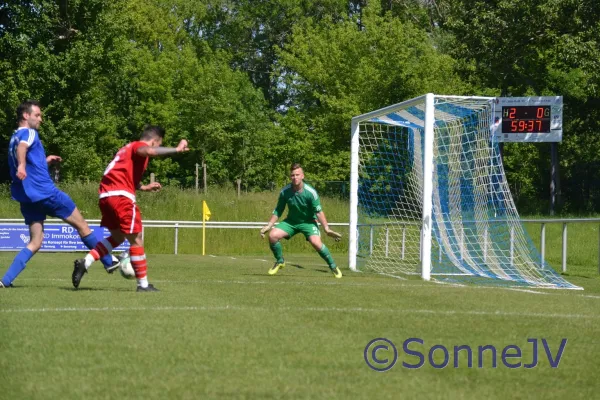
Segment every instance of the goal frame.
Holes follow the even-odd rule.
[[[421,96],[357,116],[353,117],[351,121],[351,152],[350,175],[350,202],[349,235],[349,269],[357,272],[358,238],[358,200],[360,132],[360,123],[376,117],[384,116],[398,110],[425,103],[424,133],[425,137],[423,153],[423,207],[422,211],[420,244],[421,252],[421,277],[428,282],[431,278],[432,217],[433,197],[432,189],[433,173],[433,156],[435,113],[434,105],[436,97],[493,101],[496,97],[470,96],[436,95],[431,92]]]

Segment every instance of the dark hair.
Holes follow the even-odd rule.
[[[295,162],[293,163],[292,164],[290,168],[290,172],[295,170],[297,169],[301,169],[302,167],[300,163]]]
[[[165,130],[161,127],[156,125],[149,125],[145,127],[141,136],[142,141],[143,140],[149,140],[157,137],[160,138],[164,138],[165,134]]]
[[[36,100],[26,100],[19,105],[16,110],[17,123],[21,122],[23,119],[23,114],[26,113],[31,113],[32,111],[32,107],[35,106],[41,108],[41,107],[40,103]]]

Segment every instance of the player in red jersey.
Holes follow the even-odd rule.
[[[144,191],[157,191],[161,189],[161,185],[157,181],[146,185],[141,185],[142,176],[147,167],[150,157],[173,155],[177,153],[188,151],[188,143],[185,139],[181,140],[176,148],[161,147],[165,132],[163,128],[156,126],[148,126],[144,130],[139,141],[133,142],[120,149],[105,171],[99,187],[99,205],[102,215],[101,226],[106,227],[112,235],[100,241],[83,259],[75,260],[72,278],[73,287],[77,288],[83,276],[91,265],[127,239],[131,245],[129,250],[131,263],[135,272],[138,286],[136,291],[158,291],[154,286],[148,283],[146,258],[141,234],[142,230],[141,212],[136,202],[136,189]]]

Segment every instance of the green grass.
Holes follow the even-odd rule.
[[[534,290],[527,292],[493,288],[459,287],[423,282],[417,279],[402,280],[366,273],[352,273],[344,268],[344,278],[336,281],[316,254],[286,254],[288,266],[272,277],[265,274],[271,263],[266,249],[258,256],[243,256],[149,255],[149,279],[162,291],[158,293],[135,293],[135,283],[103,272],[98,264],[84,278],[79,291],[71,290],[70,277],[73,254],[38,254],[16,281],[17,288],[0,291],[0,364],[1,398],[10,399],[206,399],[211,398],[252,399],[390,399],[405,398],[488,399],[502,398],[585,399],[596,398],[600,385],[597,375],[600,328],[600,279],[592,274],[570,277],[571,282],[584,287],[585,291]],[[541,343],[539,366],[531,369],[509,369],[502,364],[499,353],[495,370],[487,358],[484,368],[467,368],[465,359],[456,370],[451,365],[437,370],[427,363],[418,370],[403,369],[402,362],[415,363],[416,358],[402,352],[402,342],[409,337],[423,338],[425,345],[410,347],[426,353],[434,344],[442,344],[452,351],[454,345],[493,345],[499,350],[512,343],[523,348],[523,362],[531,363],[532,351],[527,338],[547,339],[554,353],[563,337],[569,339],[558,369],[550,368]],[[387,337],[399,347],[399,361],[389,372],[379,373],[367,368],[362,353],[370,339]],[[0,253],[0,265],[8,265],[14,254]],[[439,350],[434,361],[442,362]],[[380,351],[380,359],[390,355]]]

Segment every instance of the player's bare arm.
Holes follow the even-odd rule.
[[[21,180],[23,180],[27,177],[26,166],[26,156],[29,146],[28,142],[23,141],[18,144],[17,150],[17,160],[18,164],[16,176]]]
[[[60,156],[54,155],[49,155],[48,157],[47,155],[46,162],[49,164],[56,162],[62,162],[62,158]]]
[[[141,147],[136,150],[136,154],[142,157],[149,157],[166,156],[188,151],[189,149],[187,140],[183,139],[179,143],[177,147],[166,147],[158,146],[160,147],[145,146]]]
[[[341,234],[330,229],[325,215],[323,211],[319,211],[321,212],[316,213],[317,220],[318,220],[321,225],[322,225],[324,230],[328,236],[333,238],[336,241],[340,241],[340,240],[342,236]]]
[[[260,234],[262,238],[264,238],[266,233],[273,227],[275,223],[278,219],[278,216],[274,214],[272,214],[270,219],[268,223],[262,228],[261,229]]]
[[[154,192],[159,191],[162,187],[160,183],[158,182],[153,182],[147,185],[141,185],[137,188],[142,191]]]

